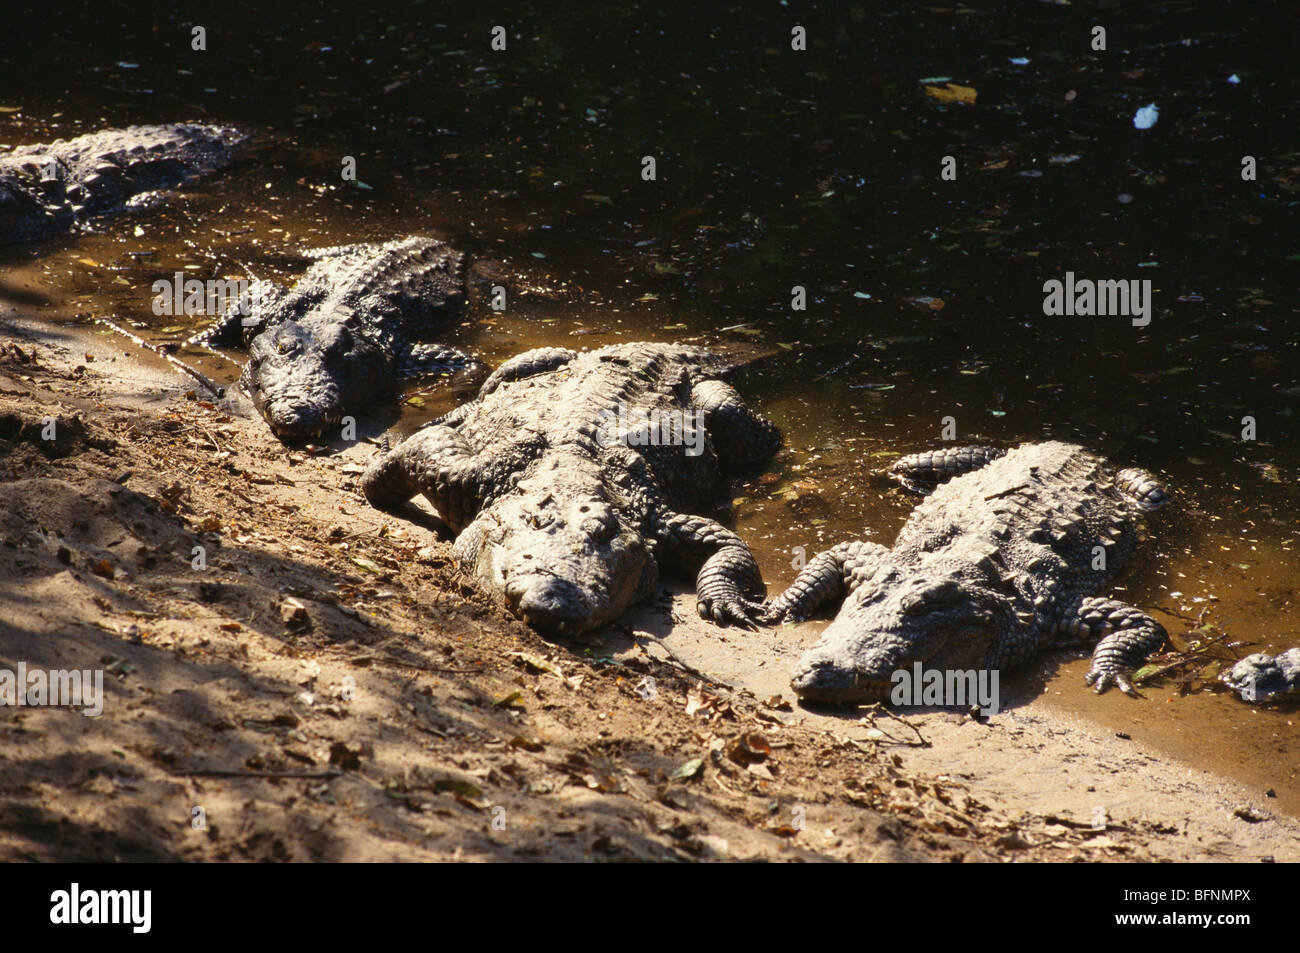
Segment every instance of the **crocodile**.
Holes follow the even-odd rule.
[[[746,543],[730,529],[691,510],[712,501],[723,488],[726,475],[766,460],[781,442],[776,427],[748,408],[724,377],[733,369],[724,359],[702,348],[670,344],[628,343],[582,353],[546,347],[518,355],[493,372],[473,399],[375,459],[361,478],[363,492],[375,507],[392,510],[423,493],[456,536],[454,551],[461,569],[497,601],[540,632],[574,635],[617,618],[629,605],[654,593],[660,569],[696,573],[697,610],[708,621],[752,627],[763,602],[760,570]]]
[[[187,180],[225,167],[247,136],[233,127],[192,123],[160,125],[146,125],[101,131],[51,143],[21,146],[0,157],[0,244],[46,239],[86,225],[91,218],[134,207],[143,207],[158,201],[159,190],[172,188]]]
[[[1300,698],[1300,647],[1295,647],[1273,656],[1263,653],[1255,653],[1244,658],[1219,676],[1221,682],[1240,694],[1243,700],[1254,702],[1271,702]]]
[[[418,373],[462,369],[477,365],[474,359],[453,347],[417,341],[446,323],[465,301],[463,256],[443,242],[419,235],[381,243],[362,243],[307,251],[315,261],[291,290],[269,281],[255,281],[212,328],[190,340],[190,344],[236,343],[231,337],[239,335],[249,352],[239,383],[277,436],[285,440],[316,438],[394,392],[400,380]]]
[[[801,620],[822,603],[843,599],[839,613],[797,665],[791,687],[808,703],[849,704],[888,700],[906,675],[926,677],[926,670],[949,674],[1012,669],[1027,662],[1037,651],[1084,643],[1096,643],[1086,681],[1100,693],[1113,685],[1135,695],[1129,672],[1165,642],[1165,631],[1155,619],[1126,603],[1097,595],[1130,560],[1140,539],[1145,515],[1169,502],[1169,494],[1152,474],[1135,467],[1116,471],[1102,458],[1074,444],[1054,442],[1027,443],[1008,451],[990,447],[964,447],[911,455],[895,462],[890,475],[929,495],[911,514],[891,549],[862,539],[839,544],[812,559],[787,590],[765,604],[763,621]]]

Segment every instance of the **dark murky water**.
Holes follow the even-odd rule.
[[[465,322],[447,338],[493,363],[540,343],[585,347],[648,337],[770,350],[748,376],[746,394],[785,429],[788,446],[766,477],[741,488],[734,522],[756,547],[772,589],[793,579],[790,556],[863,533],[888,543],[914,502],[868,477],[894,455],[937,443],[943,416],[953,416],[960,441],[1070,438],[1166,475],[1179,498],[1125,588],[1177,635],[1203,620],[1266,649],[1300,644],[1295,588],[1300,578],[1300,452],[1297,448],[1296,208],[1300,184],[1287,4],[1175,3],[1125,19],[1105,4],[1012,3],[789,6],[779,3],[668,11],[622,4],[515,4],[508,11],[424,2],[399,15],[326,4],[299,21],[148,18],[99,3],[49,24],[44,40],[5,52],[0,141],[18,144],[133,122],[205,118],[240,123],[258,136],[233,170],[156,211],[65,242],[0,251],[0,290],[45,310],[52,318],[111,316],[162,342],[182,340],[194,321],[152,316],[150,284],[172,275],[294,277],[300,248],[423,232],[451,239],[475,257],[475,284]],[[1084,663],[1057,656],[1023,677],[1060,704],[1192,761],[1276,790],[1281,807],[1300,814],[1300,743],[1295,710],[1257,712],[1230,696],[1152,688],[1145,702],[1083,690]],[[1134,328],[1126,317],[1044,317],[1042,283],[1068,271],[1094,279],[1151,279],[1155,304],[1150,327]],[[408,427],[451,406],[447,389],[423,387],[402,422]],[[977,105],[943,105],[924,92],[947,81],[978,90]],[[184,355],[215,376],[233,380],[234,366],[196,352]],[[496,282],[509,288],[510,310],[493,314],[486,296]],[[1134,129],[1134,112],[1151,102],[1161,111],[1153,129]],[[190,51],[191,24],[207,26],[208,52]],[[342,156],[356,156],[359,184],[340,181]],[[509,50],[489,51],[490,29],[507,25]],[[1108,52],[1089,50],[1092,25],[1107,27]],[[792,25],[808,28],[808,51],[790,50]],[[957,158],[957,181],[939,180],[942,156]],[[1257,157],[1258,180],[1241,181],[1242,156]],[[807,310],[790,310],[793,285],[807,288]],[[657,181],[641,180],[643,155],[657,158]],[[1257,419],[1258,440],[1240,439],[1245,415]]]

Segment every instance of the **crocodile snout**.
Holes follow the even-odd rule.
[[[302,439],[319,437],[331,423],[330,416],[323,410],[305,403],[289,402],[272,402],[266,406],[266,417],[270,426],[277,436],[283,439]]]
[[[840,665],[831,660],[819,659],[802,663],[790,683],[802,703],[836,705],[865,703],[887,699],[891,688],[891,681],[868,678],[853,668]]]
[[[539,630],[558,633],[575,633],[587,627],[591,617],[591,610],[581,590],[574,584],[555,577],[534,577],[510,581],[507,587],[507,596],[512,610],[528,624]]]

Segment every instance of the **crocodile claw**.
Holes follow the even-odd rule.
[[[723,596],[711,597],[702,595],[698,597],[697,606],[700,617],[723,626],[730,624],[752,631],[757,629],[755,618],[760,616],[761,604],[735,596]]]
[[[1085,677],[1085,684],[1092,686],[1097,694],[1101,694],[1113,686],[1118,688],[1124,693],[1132,697],[1141,697],[1132,684],[1129,670],[1120,668],[1113,669],[1105,668],[1094,662],[1093,666]]]

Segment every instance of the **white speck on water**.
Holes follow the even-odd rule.
[[[1138,109],[1134,117],[1133,122],[1134,127],[1141,130],[1149,129],[1153,127],[1158,119],[1159,111],[1155,104],[1153,103]]]
[[[1227,82],[1235,85],[1240,83],[1241,81],[1240,77],[1234,73],[1227,78]]]
[[[1030,61],[1028,58],[1022,57],[1009,58],[1009,63],[1016,65],[1027,65]]]

